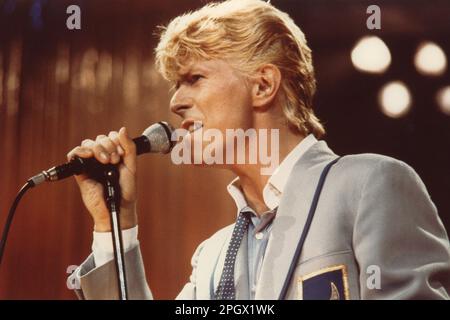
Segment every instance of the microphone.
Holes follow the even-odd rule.
[[[82,173],[86,173],[94,177],[107,165],[101,163],[94,158],[85,158],[75,157],[67,163],[53,167],[38,174],[30,178],[28,181],[33,187],[46,181],[58,181],[69,177],[73,175],[77,175]],[[136,151],[137,155],[148,153],[169,153],[175,144],[177,142],[171,139],[174,129],[171,125],[166,122],[163,121],[150,125],[141,136],[133,139],[136,146]]]

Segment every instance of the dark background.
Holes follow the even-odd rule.
[[[0,152],[3,169],[0,176],[0,226],[4,224],[6,213],[16,193],[27,178],[52,165],[65,161],[65,154],[84,139],[127,126],[132,135],[137,135],[152,122],[166,119],[176,125],[180,123],[168,110],[168,86],[155,71],[153,64],[153,49],[157,42],[156,26],[166,23],[180,13],[200,7],[205,1],[92,0],[88,1],[26,1],[0,0]],[[319,88],[314,105],[327,130],[326,141],[340,155],[363,152],[380,153],[400,159],[411,165],[423,179],[446,227],[450,229],[450,150],[450,117],[438,110],[434,96],[439,87],[450,84],[449,69],[440,77],[424,77],[414,69],[413,56],[418,44],[425,40],[436,41],[450,55],[450,5],[449,1],[290,1],[272,0],[273,4],[291,15],[305,33],[313,53]],[[139,157],[139,225],[140,239],[149,282],[156,299],[173,299],[189,277],[191,256],[198,243],[235,219],[235,208],[224,187],[234,177],[228,172],[171,165],[170,158],[157,155]],[[0,270],[0,299],[73,299],[74,295],[65,285],[67,267],[81,262],[90,253],[92,222],[83,206],[74,181],[43,185],[27,194],[20,205],[12,228],[4,260]],[[392,54],[392,65],[383,75],[372,75],[359,72],[351,64],[350,51],[362,35],[377,35],[385,41]],[[380,110],[376,96],[382,85],[391,80],[400,80],[407,84],[413,95],[411,111],[401,119],[388,118]],[[66,27],[66,7],[77,3],[81,8],[82,30],[69,31]],[[381,6],[382,30],[366,30],[366,7],[372,4]]]

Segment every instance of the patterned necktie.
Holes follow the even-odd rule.
[[[234,272],[235,262],[237,254],[239,247],[244,235],[247,230],[249,222],[249,218],[245,212],[240,212],[240,213],[234,227],[230,243],[226,253],[226,256],[224,266],[218,287],[215,294],[215,300],[235,300],[235,293]]]

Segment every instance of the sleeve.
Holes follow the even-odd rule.
[[[356,214],[354,228],[353,243],[356,259],[360,269],[360,287],[361,299],[449,299],[450,285],[450,247],[448,237],[436,209],[422,181],[412,168],[402,162],[393,159],[379,161],[368,177],[362,190]]]
[[[115,263],[111,260],[102,265],[97,267],[94,260],[94,256],[92,253],[69,277],[67,283],[75,292],[79,299],[110,300],[118,300],[118,284]],[[145,300],[154,299],[146,281],[145,271],[139,246],[139,244],[125,253],[125,270],[127,281],[129,298],[132,300]]]
[[[112,300],[118,300],[117,280],[114,261],[109,261],[102,265],[97,267],[94,260],[94,255],[92,254],[78,267],[77,267],[69,277],[67,281],[68,286],[74,290],[79,299]],[[125,253],[126,273],[130,299],[145,300],[154,299],[147,283],[138,241],[135,247]],[[178,300],[196,300],[196,289],[197,267],[199,256],[207,240],[206,240],[198,246],[193,255],[191,261],[192,271],[188,281],[176,298]]]
[[[195,251],[192,257],[191,261],[192,271],[188,281],[183,288],[179,294],[177,295],[176,300],[196,300],[196,288],[197,270],[197,266],[199,257],[205,244],[206,240],[200,244]]]

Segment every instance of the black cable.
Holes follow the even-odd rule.
[[[21,199],[28,189],[34,187],[34,183],[33,182],[29,180],[20,190],[17,195],[9,211],[5,225],[2,234],[2,236],[0,244],[0,266],[2,261],[8,235],[9,231],[15,212],[16,209]]]

